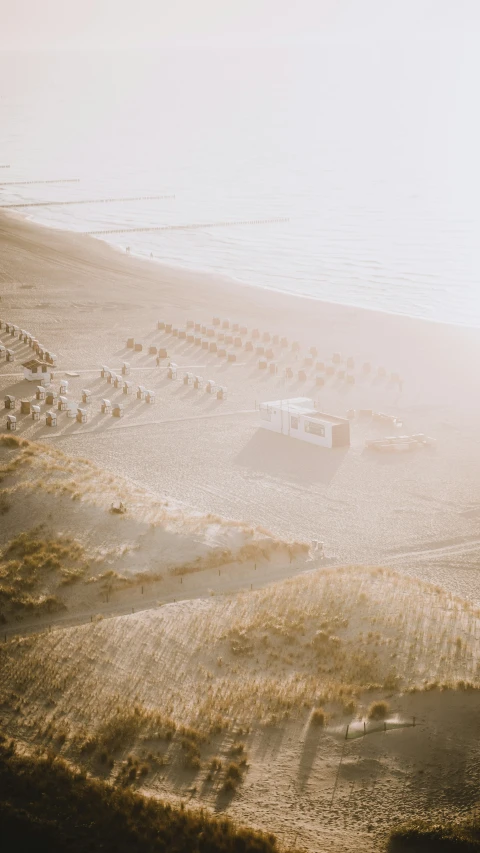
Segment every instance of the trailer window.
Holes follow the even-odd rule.
[[[296,429],[298,429],[299,425],[299,420],[297,416],[293,416],[293,414],[290,419],[290,424],[291,428]]]
[[[317,435],[323,437],[325,436],[325,428],[323,424],[314,421],[310,421],[306,420],[305,423],[305,431],[309,433]]]

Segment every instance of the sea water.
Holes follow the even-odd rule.
[[[147,51],[18,52],[0,54],[0,167],[0,205],[161,195],[175,198],[19,208],[19,212],[49,226],[82,232],[187,225],[201,227],[104,235],[98,237],[130,251],[172,265],[221,273],[252,285],[311,296],[319,299],[458,324],[480,326],[479,169],[480,129],[475,88],[480,75],[480,60],[473,38],[419,35],[379,38],[363,33],[361,39],[352,35],[291,44],[170,45]],[[14,185],[6,182],[47,180],[78,177],[79,183]]]

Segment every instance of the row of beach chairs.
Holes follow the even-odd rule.
[[[157,365],[163,359],[168,358],[168,354],[167,350],[163,347],[158,347],[152,344],[148,348],[148,354],[152,355],[157,357]],[[133,349],[135,353],[136,352],[143,352],[143,343],[136,342],[134,338],[128,338],[126,344],[127,348]],[[126,362],[123,363],[129,368],[129,364]]]
[[[18,340],[28,345],[38,356],[39,360],[44,360],[53,367],[56,363],[57,356],[43,345],[29,332],[20,328],[16,325],[0,318],[0,329],[13,338],[18,337]],[[5,356],[7,361],[14,361],[14,351],[0,343],[0,357]]]
[[[87,423],[89,418],[89,414],[88,410],[77,404],[73,404],[65,398],[60,397],[58,401],[58,410],[50,409],[44,413],[46,427],[57,427],[57,421],[58,411],[65,411],[69,418],[75,418],[78,423]],[[112,404],[109,400],[104,398],[101,402],[100,408],[101,414],[110,414],[117,417],[123,417],[124,413],[124,406],[119,403]],[[41,416],[41,407],[26,400],[21,400],[21,414],[30,415],[33,421],[39,421]],[[8,431],[17,431],[17,416],[10,414],[7,417],[6,427]],[[8,408],[14,408],[14,404],[9,404]]]
[[[258,365],[259,369],[263,369],[265,360],[274,360],[277,354],[274,348],[289,349],[297,358],[302,348],[298,340],[290,341],[284,336],[255,328],[251,330],[249,339],[243,340],[249,334],[247,327],[238,323],[233,323],[228,319],[213,317],[210,325],[192,320],[188,320],[184,329],[159,320],[156,326],[158,330],[187,341],[220,356],[228,356],[228,346],[243,348],[247,352],[254,352],[258,356],[264,357]],[[339,352],[334,352],[328,361],[318,361],[318,348],[312,344],[307,350],[303,359],[302,370],[313,369],[328,376],[337,375],[339,379],[344,379],[349,384],[355,384],[355,360],[352,355],[345,357]],[[365,377],[374,371],[370,362],[364,362],[360,370]],[[390,382],[401,384],[401,378],[398,372],[390,372]],[[386,378],[388,374],[386,369],[380,365],[376,371],[377,378]],[[283,368],[287,378],[293,378],[294,368],[290,366],[291,376],[288,374],[289,366]],[[277,373],[279,368],[272,367],[270,373]],[[234,351],[231,355],[231,361],[237,360]],[[299,379],[303,380],[303,374],[298,369]],[[320,376],[315,384],[322,385]]]
[[[100,372],[101,378],[107,379],[107,382],[117,389],[122,390],[125,395],[132,395],[136,385],[131,381],[123,378],[124,374],[129,375],[130,369],[128,364],[124,363],[122,370],[122,375],[116,373],[103,365]],[[137,399],[144,401],[150,404],[154,403],[156,398],[155,391],[147,389],[144,385],[137,385],[135,394]]]
[[[204,381],[203,377],[196,375],[191,372],[185,372],[182,380],[184,385],[189,385],[198,390],[204,389],[206,393],[214,395],[219,399],[227,399],[227,389],[226,387],[215,382],[215,380],[211,379]],[[172,361],[167,368],[167,377],[175,381],[178,377],[178,365]]]
[[[86,423],[88,419],[88,411],[79,406],[70,406],[67,410],[67,417],[74,418],[80,423]],[[21,414],[30,414],[33,421],[39,421],[41,416],[41,410],[40,406],[34,404],[24,405],[31,401],[22,401],[22,405]],[[44,412],[45,422],[46,426],[51,427],[57,426],[57,410],[52,409]],[[17,427],[17,417],[13,415],[7,415],[7,431],[16,431]]]

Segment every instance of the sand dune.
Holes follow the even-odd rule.
[[[1,698],[9,730],[27,745],[46,744],[71,760],[120,782],[131,760],[143,762],[144,773],[135,784],[152,793],[228,811],[235,818],[278,833],[284,842],[318,850],[318,827],[329,850],[353,849],[361,838],[367,849],[376,849],[390,827],[407,812],[412,817],[464,816],[474,807],[478,744],[476,723],[480,697],[478,635],[480,616],[468,603],[387,570],[346,568],[319,570],[252,593],[171,604],[160,609],[13,641],[1,647]],[[376,701],[386,701],[385,725],[368,719],[368,708]],[[234,790],[225,786],[230,763],[240,767]],[[311,713],[321,707],[326,717],[317,726]],[[355,736],[345,741],[347,723]]]
[[[244,586],[254,569],[257,585],[268,571],[280,571],[295,559],[299,567],[309,558],[309,549],[305,543],[282,540],[264,530],[211,514],[207,516],[187,509],[177,502],[162,499],[135,485],[98,468],[89,461],[70,458],[58,449],[5,436],[0,439],[2,528],[1,535],[3,576],[0,580],[0,610],[7,632],[24,630],[59,620],[63,622],[82,617],[83,622],[100,611],[124,611],[179,597],[188,587],[190,594],[205,594],[213,578],[220,578],[220,583]],[[127,511],[120,514],[110,511],[121,503]],[[199,574],[197,585],[186,577]]]

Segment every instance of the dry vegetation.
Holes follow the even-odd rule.
[[[108,620],[98,616],[84,625],[9,640],[0,645],[0,710],[3,728],[28,751],[47,750],[129,795],[135,788],[195,799],[219,809],[246,803],[252,776],[259,773],[259,742],[293,731],[300,750],[300,767],[319,742],[327,753],[322,772],[336,776],[330,760],[350,723],[348,750],[355,749],[355,738],[365,731],[380,732],[405,724],[397,700],[401,693],[414,702],[413,694],[475,697],[480,684],[479,610],[443,590],[379,567],[340,567],[312,571],[251,593],[194,599]],[[180,575],[236,560],[268,559],[273,554],[288,567],[290,554],[304,553],[304,545],[278,542],[263,532],[210,516],[191,515],[80,460],[72,460],[55,450],[8,438],[1,452],[3,497],[10,507],[2,518],[10,525],[0,557],[0,610],[10,618],[60,605],[71,592],[105,589],[133,583],[126,566],[134,564],[136,581],[155,578],[154,563],[141,562],[147,548],[157,561],[158,533],[173,535],[172,551],[188,539],[187,558],[161,567],[166,573]],[[22,517],[15,515],[29,496],[38,501],[63,510],[74,497],[75,536],[65,521],[60,536],[55,516],[42,526],[21,533]],[[112,499],[125,501],[129,513],[117,516],[108,512]],[[330,809],[331,787],[315,798],[315,808]],[[261,826],[271,825],[266,805]],[[85,528],[85,539],[77,534],[81,522]],[[390,844],[404,843],[398,832]]]
[[[166,571],[173,575],[182,575],[228,564],[267,559],[274,555],[294,556],[308,554],[308,547],[305,543],[279,540],[266,530],[210,514],[206,515],[185,510],[182,506],[154,495],[124,479],[99,468],[87,459],[71,458],[55,448],[4,434],[0,439],[0,514],[8,516],[8,522],[20,533],[32,526],[28,518],[13,519],[13,508],[21,515],[21,509],[30,499],[35,501],[35,517],[49,510],[54,524],[63,525],[63,516],[68,515],[72,525],[88,525],[90,557],[110,564],[111,580],[122,583],[134,576],[137,581],[157,579]],[[127,507],[127,514],[111,517],[111,505],[120,501]],[[104,537],[109,529],[112,542],[107,549],[100,537]],[[169,550],[159,541],[155,550],[156,537],[169,538]],[[79,502],[74,517],[69,507],[69,501]],[[158,553],[163,551],[163,559],[158,560]],[[147,533],[152,541],[147,542]]]
[[[395,829],[391,834],[387,848],[388,853],[478,853],[480,849],[480,828],[476,822],[460,823],[430,824],[423,822],[418,822],[411,825]]]
[[[58,593],[63,586],[78,582],[89,568],[81,545],[69,537],[56,537],[47,535],[44,528],[38,527],[20,534],[12,539],[0,554],[0,622],[5,622],[9,616],[33,613],[37,615],[53,613],[66,607]]]
[[[2,842],[6,849],[32,849],[60,853],[67,849],[75,853],[87,850],[124,851],[181,853],[194,850],[200,853],[272,853],[277,849],[275,836],[233,826],[226,818],[217,819],[204,812],[195,812],[171,806],[121,788],[114,788],[72,770],[65,762],[49,757],[27,757],[16,754],[13,745],[0,744],[0,788],[4,793],[0,807],[0,822],[2,829]]]
[[[323,725],[330,721],[359,717],[382,720],[389,715],[388,705],[377,696],[368,700],[372,693],[459,688],[468,689],[479,687],[478,613],[466,603],[436,589],[384,570],[347,568],[316,571],[263,590],[231,598],[186,602],[128,617],[122,617],[9,642],[0,648],[0,699],[5,709],[19,706],[21,713],[10,717],[16,732],[32,737],[47,726],[68,728],[66,741],[93,740],[101,747],[111,747],[105,735],[123,721],[126,741],[132,747],[136,737],[147,738],[152,730],[176,732],[187,725],[208,737],[217,732],[275,723],[313,713],[312,724]],[[184,753],[193,765],[199,756],[184,743]]]
[[[369,791],[371,768],[375,767],[375,780],[381,771],[374,733],[363,750],[374,751],[363,766],[355,750],[365,725],[370,733],[412,724],[412,717],[402,717],[402,704],[413,715],[431,699],[448,709],[453,701],[473,708],[479,681],[478,614],[469,605],[440,590],[376,567],[317,570],[262,590],[230,597],[187,601],[140,613],[10,641],[0,645],[0,708],[4,729],[28,750],[47,750],[120,789],[145,790],[178,802],[183,797],[216,809],[229,809],[248,822],[277,830],[283,821],[263,802],[261,816],[256,804],[259,781],[276,774],[275,786],[282,783],[285,764],[296,763],[295,799],[292,804],[292,826],[302,824],[305,779],[309,779],[309,754],[323,756],[312,792],[316,821],[343,820],[353,791],[348,776],[340,779],[334,812],[330,806],[341,742],[347,743],[345,774],[359,773],[358,796],[367,799],[366,823],[379,826],[376,840],[384,842],[391,824],[401,820],[404,793],[418,818],[433,814],[431,800],[424,801],[418,775],[407,762],[389,790],[389,810],[385,810],[383,793],[374,816]],[[263,767],[264,744],[287,737],[293,736],[294,752]],[[470,808],[471,796],[459,780],[456,817]],[[312,847],[313,829],[307,831],[307,846]],[[344,741],[347,722],[353,739]]]

